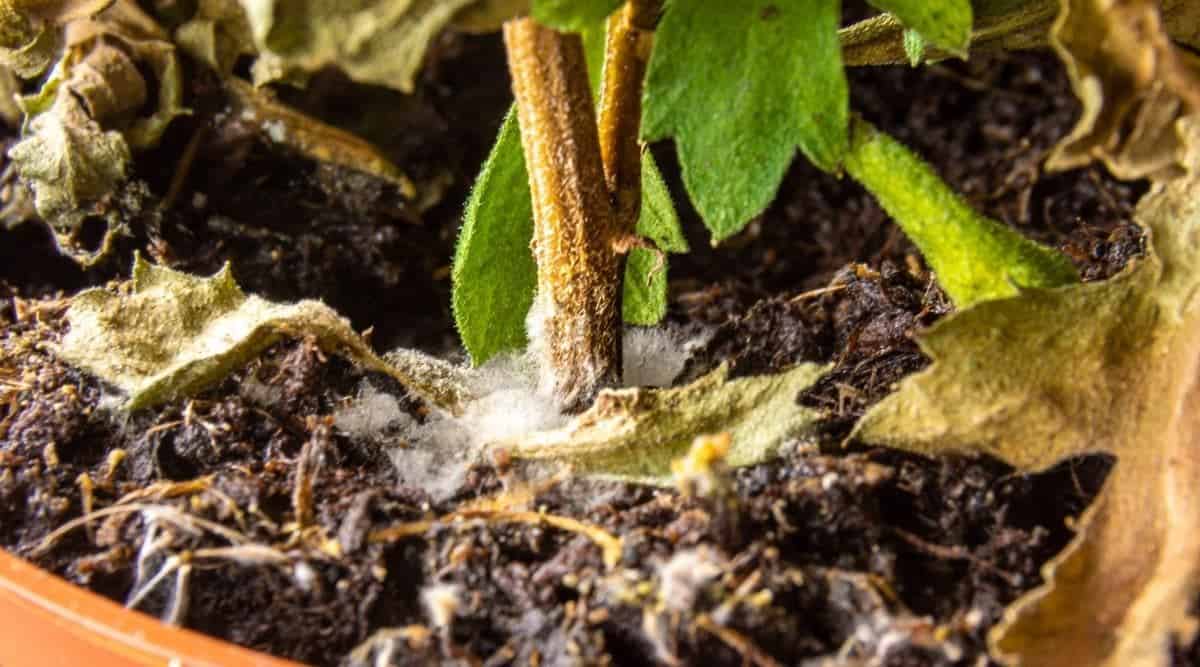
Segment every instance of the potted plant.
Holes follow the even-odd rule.
[[[123,602],[126,608],[0,553],[0,611],[8,613],[2,663],[34,664],[40,648],[114,664],[286,664],[175,625],[311,663],[746,663],[994,660],[1011,664],[1163,665],[1192,646],[1200,570],[1196,380],[1200,367],[1195,178],[1200,78],[1192,1],[871,0],[875,12],[836,0],[492,2],[209,0],[67,0],[0,5],[0,77],[13,134],[3,179],[5,233],[50,240],[71,263],[44,269],[70,293],[48,294],[34,265],[4,278],[0,493],[5,544],[21,556]],[[452,152],[490,134],[459,90],[505,91],[510,74],[513,102],[486,157]],[[859,225],[880,261],[855,255],[824,230],[819,253],[797,259],[829,210],[842,226]],[[1049,47],[1066,70],[1047,102],[1049,60],[1031,61],[1016,82],[998,83],[1010,53]],[[482,160],[456,235],[428,221],[459,217],[441,198]],[[959,99],[979,100],[980,128],[964,134],[949,120]],[[957,91],[911,100],[886,78]],[[354,326],[378,323],[388,346],[417,340],[385,354]],[[984,77],[958,63],[998,54]],[[729,297],[717,276],[728,276],[754,297]],[[1068,84],[1082,109],[1068,134],[1069,117]],[[445,353],[451,318],[463,350]],[[848,76],[846,67],[885,66],[900,68]]]

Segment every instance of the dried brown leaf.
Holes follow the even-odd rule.
[[[105,9],[114,0],[2,0],[0,4],[0,65],[9,68],[22,78],[34,78],[46,70],[56,58],[61,43],[58,27],[69,22],[86,18]]]
[[[390,87],[406,92],[412,92],[414,78],[430,42],[471,0],[239,0],[245,10],[259,53],[276,59],[277,73],[284,74],[293,71],[310,72],[332,65],[340,68],[356,81]]]
[[[297,111],[275,100],[267,90],[259,89],[236,77],[227,77],[224,82],[233,111],[242,118],[259,124],[270,139],[314,160],[352,169],[374,176],[395,185],[403,195],[411,199],[417,196],[416,186],[389,158],[368,141]]]
[[[186,53],[225,76],[231,73],[238,58],[243,55],[252,55],[256,53],[250,26],[238,0],[200,0],[194,15],[175,30],[175,41]]]
[[[19,99],[24,121],[21,141],[8,153],[18,174],[33,189],[35,210],[53,231],[60,250],[86,267],[105,255],[115,236],[126,229],[125,212],[139,203],[126,187],[132,149],[153,147],[173,119],[189,112],[182,106],[183,88],[176,51],[158,25],[131,0],[118,0],[102,3],[43,3],[46,7],[59,6],[60,13],[46,14],[47,30],[54,30],[54,43],[64,46],[57,63],[36,94]],[[84,221],[93,215],[106,221],[105,235],[97,248],[78,242]]]
[[[1075,91],[1084,108],[1074,130],[1058,144],[1046,163],[1049,169],[1072,169],[1096,159],[1104,162],[1111,172],[1121,178],[1166,177],[1180,174],[1185,149],[1177,119],[1200,110],[1200,69],[1197,60],[1175,46],[1164,22],[1169,18],[1180,41],[1195,43],[1197,3],[1180,0],[1166,1],[1161,9],[1156,0],[1062,0],[1062,9],[1052,29],[1050,41],[1066,65]]]
[[[76,240],[85,220],[91,215],[103,215],[103,199],[116,191],[126,179],[131,159],[129,146],[119,132],[104,129],[87,114],[79,98],[68,91],[53,95],[54,102],[47,110],[34,116],[26,128],[25,137],[10,150],[8,155],[21,178],[32,187],[36,212],[53,231],[60,250],[86,266],[106,254],[114,237],[122,229],[119,219],[110,219],[102,241],[95,250],[83,246]]]

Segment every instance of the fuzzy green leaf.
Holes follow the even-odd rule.
[[[604,20],[621,5],[623,0],[534,0],[531,13],[538,22],[558,30],[575,32],[591,28],[598,23],[602,25]]]
[[[686,188],[716,240],[727,239],[770,203],[798,146],[817,166],[831,171],[837,168],[847,148],[848,96],[837,34],[839,7],[837,0],[756,0],[752,2],[713,2],[709,0],[680,0],[670,3],[658,29],[646,79],[642,132],[646,141],[675,138]]]
[[[869,189],[920,250],[937,275],[940,284],[960,309],[982,301],[1016,295],[1021,288],[1061,286],[1079,281],[1074,268],[1063,254],[1024,238],[1012,229],[977,212],[939,178],[930,166],[901,144],[864,121],[856,120],[853,125],[851,149],[845,160],[846,170]]]
[[[647,326],[656,324],[666,315],[668,258],[646,249],[635,247],[627,260],[622,304],[623,318],[626,323]],[[651,154],[647,152],[643,155],[642,172],[642,203],[637,229],[638,235],[651,241],[663,253],[686,253],[689,249],[669,194]]]
[[[492,446],[506,449],[516,458],[557,460],[571,463],[578,471],[601,476],[655,484],[671,483],[671,462],[685,455],[696,436],[729,432],[732,438],[732,447],[724,462],[733,467],[754,465],[775,457],[784,441],[811,433],[821,416],[818,411],[795,404],[798,394],[818,380],[829,368],[815,364],[803,364],[779,374],[729,379],[727,366],[722,366],[690,384],[668,389],[627,389],[602,391],[593,407],[559,429],[528,434]]]
[[[969,0],[869,0],[870,4],[882,10],[894,14],[906,27],[919,32],[922,37],[931,43],[953,53],[964,54],[970,42],[973,18],[972,6]]]
[[[914,67],[919,66],[924,58],[927,42],[920,33],[915,30],[907,29],[903,33],[903,46],[910,63]]]
[[[459,333],[473,363],[479,365],[499,353],[523,348],[526,343],[525,318],[532,304],[536,285],[536,266],[530,246],[533,232],[532,203],[515,108],[505,118],[498,139],[477,180],[468,202],[454,260],[452,275],[453,287],[452,304]]]

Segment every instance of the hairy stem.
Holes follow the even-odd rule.
[[[533,249],[537,265],[538,292],[531,317],[531,340],[541,362],[543,388],[551,392],[561,409],[575,412],[589,404],[601,387],[615,385],[620,373],[620,283],[622,260],[612,245],[622,234],[609,197],[583,48],[579,36],[559,33],[526,18],[505,23],[504,35],[530,183],[534,217]]]
[[[600,144],[607,186],[614,203],[617,225],[627,235],[634,235],[641,201],[641,145],[639,140],[642,88],[653,39],[653,31],[662,9],[661,0],[631,0],[609,19],[607,27],[606,52],[600,108],[599,127]]]

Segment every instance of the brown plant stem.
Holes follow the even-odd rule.
[[[625,235],[634,235],[641,202],[641,144],[639,140],[642,88],[653,42],[653,32],[662,7],[661,0],[631,0],[608,19],[599,122],[600,145],[608,190],[613,199],[617,224]]]
[[[531,316],[531,341],[541,364],[543,388],[550,391],[561,409],[574,412],[585,407],[602,387],[616,385],[620,370],[620,290],[623,259],[613,248],[613,241],[622,235],[609,198],[582,42],[578,36],[559,33],[526,18],[504,24],[504,36],[533,201],[534,226],[533,249],[537,265],[538,292]]]

